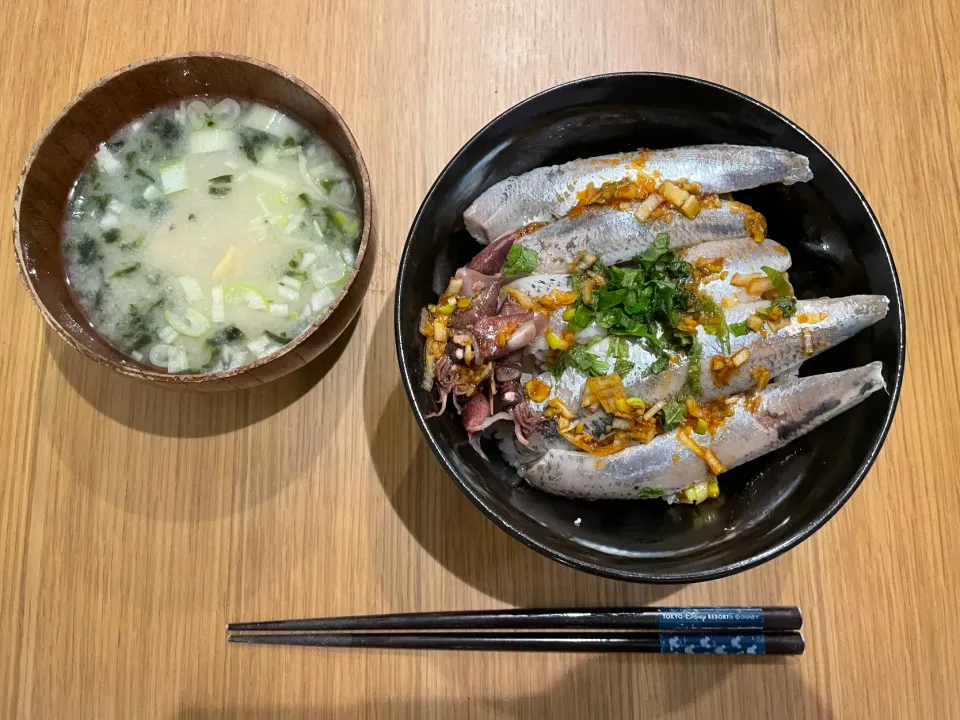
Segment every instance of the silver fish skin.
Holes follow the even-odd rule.
[[[706,332],[702,326],[697,328],[697,338],[701,346],[700,375],[701,392],[696,397],[702,399],[731,395],[753,389],[757,382],[750,372],[762,365],[774,378],[792,374],[805,361],[837,345],[884,318],[888,312],[889,298],[879,295],[857,295],[840,298],[826,298],[797,301],[797,315],[826,312],[828,317],[818,322],[802,323],[794,316],[787,325],[766,337],[754,332],[741,336],[730,335],[730,354],[726,352],[717,337]],[[628,358],[635,366],[622,376],[625,392],[650,404],[671,399],[682,390],[689,374],[689,359],[681,357],[677,362],[671,361],[662,372],[650,375],[648,371],[657,358],[640,340],[623,338]],[[750,357],[733,372],[724,385],[718,385],[711,371],[711,361],[716,355],[730,356],[745,348]],[[770,306],[770,301],[756,301],[738,305],[723,312],[728,324],[742,323],[751,315]],[[561,396],[571,409],[577,409],[587,376],[569,368],[564,375],[572,400]],[[589,352],[606,361],[611,372],[617,359],[613,357],[611,337],[604,337],[589,348]],[[522,280],[528,287],[539,288],[559,276],[531,276]],[[538,338],[529,348],[535,355],[544,356],[548,346],[543,338]],[[558,310],[551,318],[553,328],[566,327]],[[805,352],[804,329],[808,334],[811,354]],[[576,336],[593,329],[600,330],[593,324]],[[543,378],[547,384],[552,384],[551,378]]]
[[[699,284],[699,292],[719,303],[723,301],[749,302],[757,300],[757,296],[749,293],[745,288],[733,286],[730,281],[737,274],[745,275],[761,273],[764,266],[785,273],[791,267],[792,259],[788,250],[782,245],[768,238],[759,243],[750,238],[745,237],[711,241],[690,246],[682,249],[678,253],[682,259],[692,264],[701,259],[723,258],[723,271]]]
[[[779,243],[768,238],[759,244],[747,236],[701,242],[680,250],[679,255],[688,262],[694,263],[701,258],[714,259],[723,258],[723,271],[714,278],[700,284],[700,292],[719,303],[725,299],[738,302],[748,302],[757,300],[756,296],[747,292],[744,288],[733,286],[729,281],[737,274],[752,274],[762,272],[761,268],[765,266],[784,273],[790,268],[792,260],[788,250]],[[553,290],[568,291],[572,289],[572,281],[565,265],[559,273],[539,273],[515,279],[505,286],[535,297],[541,297],[548,294]],[[552,325],[556,329],[564,329],[564,325]]]
[[[806,157],[778,148],[719,144],[681,147],[663,150],[629,152],[576,160],[560,165],[537,168],[521,175],[509,177],[484,191],[464,213],[465,228],[480,242],[485,244],[506,232],[519,229],[533,222],[548,222],[566,215],[578,202],[577,194],[591,184],[598,187],[607,182],[636,179],[639,172],[663,179],[684,180],[701,184],[701,192],[723,194],[775,183],[789,184],[808,181],[813,177]]]
[[[739,337],[730,334],[731,357],[745,347],[750,355],[746,362],[736,369],[725,385],[717,385],[710,369],[713,356],[727,355],[716,336],[707,334],[701,326],[697,330],[702,349],[700,377],[704,398],[736,394],[753,388],[757,382],[750,374],[757,367],[763,366],[775,377],[791,373],[803,362],[845,341],[884,318],[889,309],[889,298],[881,295],[856,295],[839,298],[825,298],[797,301],[797,313],[786,326],[765,338],[755,331]],[[768,300],[739,305],[724,312],[728,324],[741,323],[756,311],[770,307]],[[811,323],[801,323],[796,316],[826,311],[827,317],[823,320]],[[804,330],[808,334],[811,353],[805,354]],[[672,384],[684,384],[679,378],[674,378]],[[676,372],[686,380],[686,371]],[[670,374],[670,367],[664,374]]]
[[[759,394],[761,401],[755,413],[738,400],[732,417],[713,435],[693,436],[701,446],[711,449],[728,470],[782,447],[856,405],[885,386],[880,361],[859,368],[787,381],[769,387]],[[709,479],[711,474],[704,460],[677,440],[675,432],[655,437],[649,444],[632,446],[618,453],[603,457],[575,450],[551,447],[538,459],[524,467],[522,475],[530,485],[549,493],[566,497],[592,499],[637,499],[658,492],[669,495]]]
[[[631,261],[647,249],[659,234],[666,233],[670,238],[670,247],[677,249],[712,240],[746,237],[747,233],[744,221],[747,216],[744,212],[733,213],[725,201],[719,208],[705,208],[692,220],[676,212],[652,221],[638,221],[633,213],[634,202],[627,211],[605,206],[590,208],[574,217],[564,218],[518,238],[517,243],[538,253],[537,273],[564,272],[585,250],[593,253],[607,266]]]

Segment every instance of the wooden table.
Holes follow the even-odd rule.
[[[51,1],[3,3],[0,13],[0,116],[3,237],[11,238],[10,205],[22,163],[40,131],[75,93],[110,71],[140,58],[176,51],[211,49],[255,56],[298,75],[329,99],[349,121],[368,163],[379,206],[381,251],[372,287],[357,325],[335,349],[305,370],[257,391],[208,397],[174,394],[135,384],[85,361],[46,331],[17,276],[9,245],[0,269],[0,716],[24,718],[431,717],[524,718],[703,717],[960,718],[960,631],[957,620],[960,444],[956,435],[960,241],[960,11],[950,0],[883,3],[846,0],[601,3],[409,0]],[[594,73],[630,69],[670,70],[721,82],[775,106],[817,137],[847,168],[873,204],[896,255],[910,319],[910,360],[898,416],[882,454],[860,491],[817,536],[770,564],[722,581],[684,587],[644,587],[603,580],[562,567],[528,550],[486,521],[440,471],[411,420],[396,371],[390,315],[397,259],[419,201],[442,166],[473,132],[513,103],[554,84]],[[223,624],[229,619],[528,605],[655,604],[800,604],[806,614],[808,651],[802,659],[743,663],[725,659],[303,650],[226,646]]]

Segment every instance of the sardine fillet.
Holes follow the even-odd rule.
[[[578,202],[577,193],[582,191],[591,183],[596,187],[619,180],[635,180],[639,171],[665,179],[683,179],[700,184],[702,192],[722,194],[774,183],[789,184],[811,180],[812,176],[807,157],[777,148],[720,144],[684,147],[645,152],[638,151],[577,160],[565,164],[538,168],[519,176],[510,177],[490,187],[477,198],[464,214],[465,227],[480,243],[486,243],[505,232],[518,229],[532,222],[548,222],[566,215]]]
[[[715,435],[692,435],[702,447],[710,448],[728,470],[782,447],[856,405],[878,390],[885,389],[881,362],[875,362],[860,368],[786,381],[762,391],[759,409],[752,413],[739,401],[734,414]],[[524,469],[523,475],[529,484],[551,494],[584,499],[634,499],[642,497],[644,488],[668,495],[708,479],[711,475],[705,461],[678,441],[674,432],[657,437],[646,445],[636,445],[610,456],[602,457],[575,450],[551,448]]]
[[[719,239],[743,238],[747,235],[744,212],[731,212],[730,204],[724,203],[718,208],[705,208],[692,220],[676,213],[653,221],[638,222],[632,211],[600,206],[591,208],[575,217],[561,219],[520,238],[518,243],[539,253],[536,272],[543,273],[562,271],[584,251],[589,251],[597,256],[604,264],[613,265],[629,261],[646,250],[660,233],[669,234],[671,248],[675,249]]]

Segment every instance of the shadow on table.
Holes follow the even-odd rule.
[[[641,585],[605,579],[567,568],[525,547],[489,521],[459,490],[430,452],[411,413],[397,373],[392,324],[393,304],[388,302],[377,321],[367,355],[364,386],[364,416],[371,454],[380,481],[395,511],[422,547],[449,571],[478,590],[515,606],[583,605],[588,603],[650,605],[681,587]]]
[[[241,508],[257,506],[300,477],[315,463],[319,444],[304,441],[303,433],[278,422],[257,424],[300,400],[321,381],[343,352],[357,326],[356,318],[328,351],[303,368],[260,388],[215,393],[187,392],[154,387],[122,376],[84,358],[56,337],[48,334],[49,349],[62,374],[81,396],[100,413],[81,426],[71,426],[59,412],[54,398],[41,414],[41,428],[51,448],[72,477],[98,497],[123,510],[147,517],[184,522],[196,522],[229,515]],[[136,433],[118,433],[106,443],[111,421],[164,438],[181,438],[183,442],[151,442]],[[232,433],[236,435],[211,443],[207,439]],[[150,462],[144,462],[142,451],[150,446]]]
[[[706,717],[735,717],[741,720],[775,717],[785,720],[797,718],[830,720],[835,715],[816,693],[804,685],[794,658],[669,657],[630,655],[589,656],[548,690],[520,697],[505,698],[495,693],[470,692],[469,700],[457,701],[429,700],[368,701],[336,708],[324,707],[290,709],[241,706],[214,709],[186,708],[175,715],[176,720],[224,720],[228,718],[298,720],[345,720],[349,718],[550,718],[554,720],[582,720],[586,717],[621,718],[672,716],[690,705],[690,714]],[[471,653],[451,653],[451,662],[468,672],[476,660]],[[530,654],[532,667],[538,661]]]
[[[349,343],[358,323],[359,313],[341,335],[322,355],[295,372],[256,388],[215,392],[183,391],[159,387],[124,376],[85,358],[71,348],[47,327],[45,334],[47,349],[63,377],[85,400],[103,414],[128,427],[155,435],[184,438],[207,437],[227,433],[256,423],[275,414],[295,402],[319,383],[335,364]]]

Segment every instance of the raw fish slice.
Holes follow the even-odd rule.
[[[663,218],[641,222],[633,215],[633,209],[640,203],[631,203],[626,211],[604,205],[590,208],[574,217],[564,218],[522,236],[515,242],[538,253],[537,273],[565,272],[584,250],[592,253],[608,266],[630,261],[648,248],[659,234],[666,233],[670,238],[670,246],[676,249],[712,240],[746,237],[749,233],[746,222],[752,211],[736,203],[722,203],[720,208],[704,208],[693,220],[672,211]]]
[[[858,404],[874,392],[885,388],[880,361],[866,366],[845,371],[791,380],[770,387],[758,394],[761,403],[753,413],[744,402],[737,402],[733,416],[713,435],[692,435],[699,445],[712,451],[728,470],[781,447]],[[669,495],[713,477],[705,461],[677,439],[675,431],[656,437],[649,444],[632,446],[618,453],[603,457],[575,450],[550,447],[540,458],[523,468],[522,474],[529,484],[549,493],[569,497],[592,499],[632,499],[650,496],[658,492]]]
[[[730,353],[725,353],[717,337],[706,333],[702,326],[696,330],[701,347],[700,374],[701,393],[695,393],[697,400],[731,395],[755,388],[758,379],[751,374],[757,368],[766,369],[770,377],[789,376],[806,360],[846,340],[885,317],[889,306],[888,297],[876,295],[860,295],[847,297],[797,301],[797,314],[782,328],[763,337],[760,333],[752,332],[742,336],[730,335]],[[650,374],[649,370],[657,358],[641,341],[624,338],[624,343],[634,367],[621,377],[627,395],[641,398],[648,404],[671,399],[683,390],[689,374],[689,358],[681,358],[676,362],[671,361],[661,373]],[[577,409],[587,376],[574,369],[567,369],[562,377],[568,394],[560,396],[571,409]],[[756,312],[770,307],[768,300],[739,305],[723,313],[729,324],[740,323]],[[714,356],[733,357],[744,348],[749,356],[732,372],[715,376],[711,369]],[[606,362],[612,372],[615,363],[610,338],[604,338],[590,347],[588,351]],[[530,346],[532,352],[542,354],[542,339]],[[827,314],[822,320],[808,322],[822,313]],[[551,377],[543,377],[547,385],[555,384]]]
[[[785,247],[769,238],[758,244],[752,238],[739,237],[701,243],[679,251],[684,260],[693,264],[699,259],[723,259],[722,271],[701,284],[699,291],[719,303],[727,298],[729,302],[750,302],[758,299],[756,295],[752,295],[743,288],[732,285],[730,281],[738,274],[745,275],[760,273],[763,265],[784,273],[791,267],[791,256]],[[555,290],[563,292],[572,290],[572,279],[568,273],[540,273],[515,279],[503,287],[512,288],[533,297],[541,297]],[[565,324],[554,323],[553,328],[560,330],[565,329]]]
[[[577,194],[592,183],[595,187],[621,180],[635,181],[640,172],[660,179],[685,180],[699,184],[703,193],[728,193],[774,183],[808,182],[812,177],[807,157],[777,148],[729,145],[703,145],[652,151],[638,151],[577,160],[561,165],[537,168],[522,175],[510,177],[492,186],[479,196],[464,213],[464,221],[469,232],[480,242],[485,244],[506,232],[519,229],[533,222],[548,222],[566,215],[578,202]]]
[[[737,274],[748,275],[761,273],[764,266],[780,272],[785,272],[791,267],[791,257],[789,251],[782,245],[767,238],[761,243],[757,243],[751,238],[736,238],[702,243],[679,250],[680,257],[693,265],[700,259],[709,260],[720,258],[724,260],[722,271],[705,279],[699,286],[699,292],[720,303],[725,300],[729,303],[738,302],[749,302],[757,300],[757,296],[750,293],[744,288],[732,285],[731,281]]]

